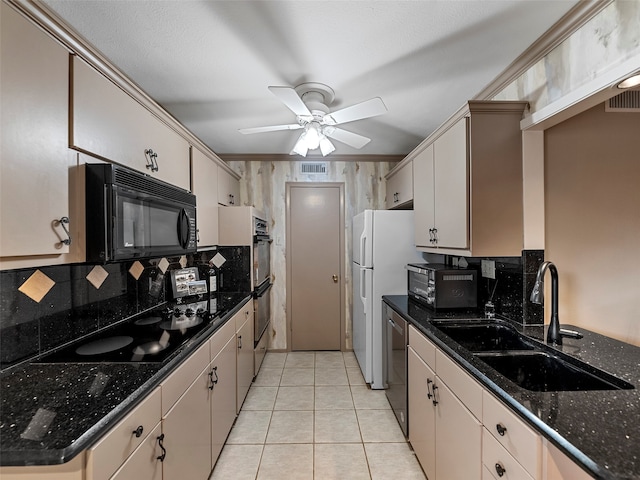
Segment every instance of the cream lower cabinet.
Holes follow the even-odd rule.
[[[447,363],[434,346],[413,327],[409,327],[408,371],[409,431],[409,440],[429,480],[437,479],[468,480],[481,478],[482,459],[481,454],[481,441],[482,423],[466,405],[470,404],[474,410],[482,401],[482,388],[457,366]],[[437,368],[439,363],[443,365],[443,379]],[[467,399],[467,403],[463,403],[459,396]]]
[[[589,480],[594,478],[586,472],[551,443],[545,440],[544,443],[544,480]]]
[[[162,480],[163,476],[162,464],[159,458],[162,454],[159,444],[162,433],[162,427],[159,422],[157,425],[142,443],[110,479],[111,480],[132,480],[136,479],[155,480]]]
[[[77,221],[70,214],[70,178],[75,162],[68,148],[68,118],[69,52],[3,1],[0,5],[1,13],[0,95],[2,107],[0,122],[0,257],[44,255],[57,255],[69,252],[69,246],[62,241],[69,239],[63,228],[71,229],[71,224],[61,224],[58,220],[70,217],[70,222]]]
[[[71,131],[70,139],[72,148],[114,162],[124,165],[189,191],[190,189],[189,145],[187,141],[119,87],[78,57],[73,57],[72,65],[71,112]]]
[[[206,479],[210,473],[235,419],[236,411],[236,337],[235,322],[233,317],[188,359],[191,363],[185,363],[168,378],[167,395],[168,403],[173,402],[175,386],[191,379],[193,382],[162,418],[162,427],[166,456],[163,462],[163,480],[184,479]],[[194,369],[199,371],[194,381]],[[201,369],[204,359],[206,366]],[[163,402],[163,411],[167,408]]]
[[[236,357],[235,328],[221,337],[221,341],[228,340],[210,364],[211,380],[210,386],[211,404],[211,451],[212,467],[215,465],[236,417]],[[212,353],[215,347],[212,339]]]
[[[242,405],[245,399],[254,377],[254,323],[253,306],[252,301],[249,301],[237,312],[233,318],[235,320],[237,336],[237,412],[239,413]]]
[[[196,479],[206,479],[212,469],[211,428],[210,380],[208,364],[206,369],[201,371],[194,382],[170,410],[162,419],[162,430],[164,437],[163,445],[166,450],[166,456],[163,462],[163,480],[191,478]]]
[[[192,147],[191,154],[191,182],[192,192],[197,198],[196,222],[197,224],[197,244],[198,248],[218,245],[219,236],[218,233],[218,172],[219,166],[211,159],[195,147]]]
[[[130,461],[132,466],[124,469],[118,476],[119,480],[140,478],[129,472],[145,471],[150,472],[162,471],[161,463],[157,458],[161,453],[159,434],[161,410],[161,393],[160,388],[156,388],[131,412],[86,452],[86,479],[91,480],[108,480],[124,464]]]

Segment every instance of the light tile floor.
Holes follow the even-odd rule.
[[[276,353],[268,352],[260,372],[250,389],[241,411],[209,480],[287,480],[291,479],[342,480],[384,480],[395,478],[425,480],[424,475],[391,410],[383,390],[372,390],[365,384],[354,354],[350,352],[308,352]]]

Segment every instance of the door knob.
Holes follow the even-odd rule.
[[[338,283],[338,275],[334,275],[332,276],[334,283]]]

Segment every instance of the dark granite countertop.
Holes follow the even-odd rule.
[[[384,301],[446,353],[488,390],[503,400],[506,405],[540,433],[596,478],[609,479],[640,479],[640,385],[640,347],[633,346],[578,327],[563,325],[584,334],[582,339],[565,338],[563,346],[551,347],[581,361],[612,374],[634,385],[636,389],[577,392],[537,392],[523,389],[494,370],[433,326],[430,322],[437,318],[479,318],[476,312],[447,313],[443,316],[410,300],[405,296],[383,296]],[[537,340],[543,338],[544,331],[540,326],[522,332]]]
[[[0,465],[48,465],[65,463],[82,451],[88,448],[130,411],[189,355],[223,325],[250,297],[248,293],[232,293],[227,295],[225,300],[229,307],[222,316],[212,318],[209,325],[187,341],[170,357],[160,363],[31,363],[9,371],[2,375],[0,386]]]

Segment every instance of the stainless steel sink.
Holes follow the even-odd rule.
[[[576,391],[634,389],[633,385],[610,374],[550,348],[523,335],[505,321],[468,320],[460,321],[433,321],[432,325],[503,376],[525,389],[533,391]]]
[[[476,357],[480,359],[513,382],[525,389],[533,391],[580,391],[633,389],[634,386],[601,370],[592,367],[586,364],[579,366],[547,352],[539,351],[519,351],[517,352],[493,352],[475,353]]]

